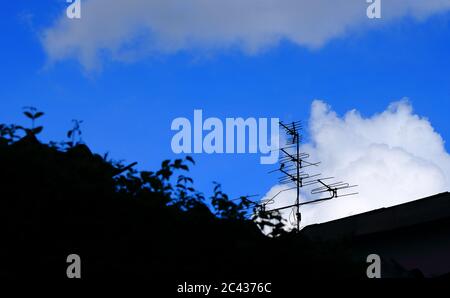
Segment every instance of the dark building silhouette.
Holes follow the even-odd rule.
[[[382,258],[384,266],[384,277],[398,277],[413,272],[429,277],[441,276],[450,273],[450,194],[448,192],[388,208],[384,208],[361,214],[325,223],[308,226],[303,229],[302,233],[313,239],[325,241],[345,239],[350,245],[356,258],[360,261],[365,260],[369,254],[377,254]]]

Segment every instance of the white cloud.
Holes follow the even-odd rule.
[[[406,16],[422,19],[436,13],[450,9],[450,0],[390,0],[382,2],[382,20],[370,21],[366,16],[367,4],[365,0],[194,0],[187,1],[168,0],[84,0],[82,4],[82,20],[70,20],[63,15],[50,27],[42,32],[42,42],[51,62],[69,58],[77,58],[88,70],[99,66],[99,54],[105,52],[113,59],[124,61],[132,60],[158,53],[172,53],[182,50],[199,50],[206,51],[236,47],[248,53],[254,53],[277,44],[281,40],[288,40],[298,45],[313,48],[320,47],[331,39],[342,36],[351,31],[360,30],[369,26],[382,24]]]
[[[357,189],[360,195],[340,198],[319,204],[302,207],[303,225],[323,222],[384,207],[388,207],[450,190],[450,155],[446,152],[443,139],[433,128],[428,120],[415,114],[409,101],[402,101],[391,104],[383,113],[364,119],[356,110],[350,111],[343,117],[338,116],[328,105],[321,101],[313,101],[309,125],[310,142],[302,146],[302,151],[308,152],[313,160],[322,161],[321,172],[326,176],[332,176],[339,180],[359,185]],[[289,191],[279,196],[272,208],[294,203],[295,191]],[[265,196],[269,199],[284,187],[277,185]],[[302,200],[306,201],[314,198],[306,189],[302,194]],[[289,212],[283,214],[288,217]]]

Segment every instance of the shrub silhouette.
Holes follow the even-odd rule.
[[[75,122],[68,142],[43,144],[35,136],[43,130],[34,123],[43,114],[34,109],[27,109],[26,116],[32,120],[31,128],[2,124],[0,130],[0,212],[2,235],[0,277],[66,279],[66,256],[77,253],[82,258],[82,278],[132,278],[145,279],[155,275],[171,278],[191,278],[197,276],[269,276],[285,272],[287,266],[300,269],[298,278],[320,278],[325,274],[342,277],[358,276],[363,271],[349,260],[348,252],[338,244],[315,243],[298,234],[284,232],[279,215],[270,215],[256,223],[246,213],[251,206],[245,196],[233,202],[223,191],[220,184],[216,183],[212,197],[208,199],[193,187],[193,179],[185,175],[196,162],[191,158],[163,161],[159,170],[139,172],[91,151],[88,146],[76,140],[74,134],[81,135],[79,122]],[[273,237],[267,237],[259,231],[267,226],[273,228]]]

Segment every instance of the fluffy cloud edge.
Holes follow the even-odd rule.
[[[349,32],[361,30],[382,25],[406,16],[421,20],[436,13],[445,12],[450,8],[450,2],[443,0],[399,0],[382,2],[382,19],[374,21],[369,20],[366,15],[367,3],[363,0],[337,0],[332,2],[325,0],[284,0],[280,1],[266,0],[237,0],[217,1],[193,0],[185,3],[169,0],[155,0],[151,1],[139,0],[118,1],[102,0],[87,0],[82,2],[82,18],[78,20],[70,20],[64,14],[54,21],[53,25],[43,30],[40,39],[51,63],[72,58],[78,60],[86,69],[90,70],[100,67],[101,53],[106,53],[111,59],[121,61],[133,61],[150,55],[170,54],[185,50],[213,51],[233,48],[237,48],[248,54],[255,54],[277,45],[284,39],[302,47],[320,48],[332,39],[346,36]]]
[[[358,196],[344,197],[318,204],[308,205],[301,208],[303,221],[302,226],[325,222],[381,208],[397,205],[446,191],[450,189],[450,154],[446,151],[443,138],[435,131],[429,120],[414,113],[412,105],[409,101],[403,100],[393,103],[384,111],[369,117],[364,117],[356,110],[349,111],[344,116],[340,116],[324,101],[316,100],[312,103],[309,125],[310,142],[302,145],[302,151],[309,153],[314,161],[322,161],[322,174],[334,177],[339,181],[343,181],[358,185]],[[295,191],[288,191],[281,194],[269,208],[276,208],[295,202]],[[286,186],[275,185],[262,200],[268,200]],[[318,197],[310,194],[310,189],[303,189],[301,193],[302,203]],[[288,222],[292,222],[291,210],[285,210],[282,215]]]

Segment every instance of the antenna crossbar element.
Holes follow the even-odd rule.
[[[349,185],[348,183],[340,182],[333,183],[329,184],[324,183],[321,178],[317,180],[322,186],[316,188],[312,190],[311,189],[311,194],[314,194],[329,193],[335,198],[341,196],[345,196],[343,195],[339,195],[338,192],[339,190],[343,190],[357,187],[357,185]]]

